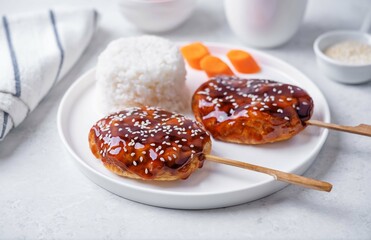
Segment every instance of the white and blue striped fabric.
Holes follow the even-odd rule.
[[[65,74],[75,63],[89,43],[96,28],[97,14],[94,9],[61,9],[57,10],[48,10],[38,13],[15,16],[2,16],[0,26],[0,141],[4,138],[12,128],[20,124],[25,118],[39,103],[42,99],[50,90]]]

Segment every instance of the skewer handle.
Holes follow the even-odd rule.
[[[357,134],[371,137],[371,125],[361,124],[357,126],[344,126],[331,123],[327,123],[316,120],[308,120],[310,121],[306,121],[306,124],[315,126],[327,128],[335,130],[347,132]]]
[[[258,172],[267,174],[273,176],[277,180],[309,188],[322,191],[331,192],[332,186],[330,183],[317,180],[285,172],[260,166],[247,163],[211,155],[205,155],[206,159],[214,162],[228,165],[246,169]]]

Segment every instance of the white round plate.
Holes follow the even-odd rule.
[[[128,199],[151,205],[169,208],[190,209],[202,209],[224,207],[244,203],[264,197],[286,186],[286,184],[274,180],[271,176],[233,167],[206,161],[203,168],[195,172],[186,180],[181,180],[173,182],[148,182],[123,178],[108,171],[101,162],[94,157],[90,150],[88,142],[88,133],[92,125],[102,117],[94,108],[94,100],[95,74],[93,68],[77,80],[66,93],[60,105],[58,115],[58,125],[59,133],[63,142],[76,161],[81,170],[94,182],[104,188],[118,195]],[[328,131],[324,129],[313,127],[307,127],[304,131],[287,141],[256,146],[242,145],[213,141],[213,147],[212,154],[281,170],[292,173],[301,174],[306,171],[316,157],[327,137]],[[259,74],[251,74],[241,77],[270,79],[300,86],[310,94],[315,104],[313,119],[330,122],[330,114],[327,102],[318,88],[302,73],[290,65],[274,57],[253,49],[244,49],[250,52],[261,66],[262,70]],[[200,84],[207,80],[205,73],[191,69],[187,65],[187,84],[190,91],[194,91]],[[229,49],[243,49],[243,48],[210,43],[205,43],[212,54],[220,57],[227,63],[226,54]]]

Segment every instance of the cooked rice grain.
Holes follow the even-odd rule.
[[[127,107],[140,106],[144,105],[153,106],[157,106],[172,111],[180,112],[185,110],[188,106],[188,90],[186,89],[185,82],[186,73],[184,61],[177,46],[168,40],[159,37],[151,36],[136,37],[122,38],[111,42],[99,57],[96,72],[97,85],[96,83],[97,99],[100,111],[105,114],[121,110]]]

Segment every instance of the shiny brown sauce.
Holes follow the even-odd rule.
[[[210,137],[201,124],[184,116],[153,107],[142,107],[140,108],[133,108],[112,114],[98,121],[91,129],[89,135],[93,138],[97,148],[92,150],[95,156],[105,162],[113,164],[124,171],[128,171],[137,175],[143,179],[152,179],[162,172],[167,171],[175,175],[177,171],[184,171],[190,160],[196,155],[202,154],[205,143],[210,142]],[[202,167],[203,162],[203,158],[200,158],[199,167]]]
[[[280,140],[279,134],[294,134],[301,130],[305,127],[305,121],[309,120],[312,114],[313,108],[313,103],[312,99],[306,91],[299,87],[270,80],[258,79],[242,79],[235,77],[226,76],[213,78],[201,85],[194,94],[192,106],[196,119],[203,123],[206,129],[217,139],[230,137],[237,139],[239,136],[228,136],[228,132],[233,133],[243,132],[244,125],[249,126],[250,133],[243,133],[248,137],[252,137],[257,138],[250,143],[256,143],[273,142],[275,137]],[[249,139],[241,139],[233,142],[249,143]],[[232,130],[230,128],[241,128],[241,131]]]

